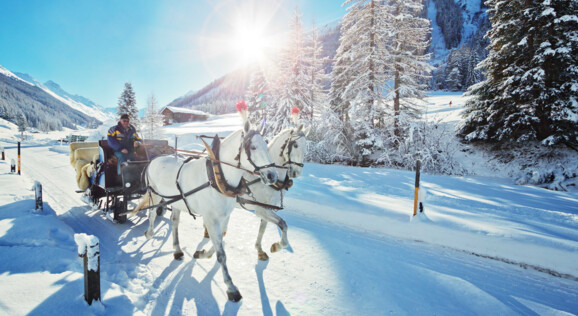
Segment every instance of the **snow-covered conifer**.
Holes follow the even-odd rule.
[[[296,10],[290,25],[291,29],[287,45],[281,56],[279,64],[279,79],[276,85],[276,91],[275,104],[267,106],[267,135],[275,135],[283,129],[287,127],[291,126],[290,113],[291,109],[295,106],[301,110],[304,116],[310,112],[310,96],[307,85],[307,75],[305,67],[304,34],[301,18],[301,15]]]
[[[136,103],[135,94],[133,90],[132,84],[130,82],[126,82],[118,102],[117,113],[119,116],[123,114],[128,114],[131,120],[131,124],[138,128],[139,122],[138,112],[138,108],[136,107]]]
[[[392,93],[394,112],[395,117],[399,116],[401,110],[408,111],[416,113],[419,109],[414,100],[424,99],[427,88],[427,81],[430,77],[430,73],[433,68],[427,63],[431,56],[425,53],[429,45],[430,21],[420,16],[423,9],[423,0],[389,0],[386,4],[386,16],[384,28],[388,33],[388,59],[387,63],[394,85]],[[397,131],[397,118],[394,122],[394,127]]]
[[[158,112],[157,108],[158,102],[154,94],[151,94],[147,102],[147,106],[146,113],[142,120],[142,125],[144,137],[147,139],[159,139],[162,133],[162,129],[164,118],[162,114]]]
[[[311,126],[315,113],[320,114],[322,110],[322,106],[326,101],[326,94],[324,86],[328,79],[329,78],[324,69],[324,65],[327,61],[328,57],[323,57],[323,48],[318,29],[314,24],[306,40],[305,51],[305,62],[307,77],[307,86],[309,90],[309,106],[305,108],[302,118],[308,121]]]
[[[570,0],[552,0],[546,1],[514,0],[508,1],[488,0],[488,5],[492,27],[487,36],[490,38],[489,55],[480,65],[486,72],[487,79],[471,88],[469,93],[474,96],[466,105],[466,119],[460,130],[461,136],[470,141],[524,142],[530,140],[539,140],[545,145],[565,144],[576,149],[578,145],[578,65],[578,2]]]

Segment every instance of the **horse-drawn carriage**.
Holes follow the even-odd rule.
[[[120,167],[120,176],[117,171],[117,159],[114,155],[114,151],[108,144],[107,140],[102,140],[81,146],[77,143],[71,143],[71,163],[74,158],[74,165],[77,169],[77,179],[79,187],[84,194],[83,199],[94,207],[100,209],[108,217],[119,223],[124,223],[127,218],[126,214],[131,211],[127,207],[131,200],[139,199],[146,191],[144,176],[146,168],[152,159],[162,155],[174,154],[175,150],[169,146],[167,140],[145,140],[142,145],[137,148],[135,155],[135,159],[124,163]],[[89,156],[93,154],[90,163],[81,156]],[[95,145],[99,147],[90,147]]]

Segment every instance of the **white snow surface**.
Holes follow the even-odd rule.
[[[158,218],[154,238],[147,241],[143,235],[148,224],[145,214],[138,214],[123,224],[114,224],[82,202],[76,188],[75,173],[69,162],[67,147],[56,143],[63,133],[33,134],[22,146],[22,175],[10,174],[8,161],[16,156],[16,127],[2,121],[0,125],[0,144],[6,148],[7,160],[0,162],[0,314],[5,315],[432,315],[576,315],[578,310],[578,196],[575,192],[556,192],[530,186],[515,185],[513,180],[495,173],[484,176],[453,177],[422,174],[420,196],[426,211],[412,217],[415,172],[306,163],[303,174],[284,196],[284,209],[278,213],[288,223],[290,247],[277,253],[269,253],[269,262],[258,261],[254,245],[260,221],[251,212],[238,208],[232,214],[225,240],[228,267],[234,282],[244,297],[239,304],[227,301],[226,289],[217,259],[193,259],[193,252],[211,245],[203,236],[202,222],[187,215],[181,216],[180,239],[185,255],[182,261],[174,261],[169,214]],[[199,149],[197,134],[225,136],[242,126],[238,115],[226,115],[206,121],[164,127],[164,134],[171,140],[177,134],[179,149]],[[100,244],[101,301],[88,305],[84,300],[83,268],[75,240],[75,233],[96,236]],[[437,94],[429,98],[428,115],[440,117],[449,124],[457,124],[465,98],[458,94]],[[30,190],[35,180],[43,186],[44,212],[34,211],[34,192]],[[269,225],[263,241],[264,250],[280,238],[278,230]],[[94,139],[103,131],[92,131]]]

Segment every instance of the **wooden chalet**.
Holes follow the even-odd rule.
[[[209,116],[209,114],[202,111],[170,106],[167,106],[161,110],[161,114],[163,115],[164,119],[164,125],[170,125],[174,123],[179,123],[197,121],[202,121],[206,120]]]

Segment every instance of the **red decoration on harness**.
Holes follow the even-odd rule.
[[[298,107],[294,106],[291,111],[291,115],[298,114],[299,114],[300,111]]]
[[[243,111],[248,110],[248,107],[245,101],[243,100],[241,100],[236,103],[236,108],[238,112],[242,112]]]

